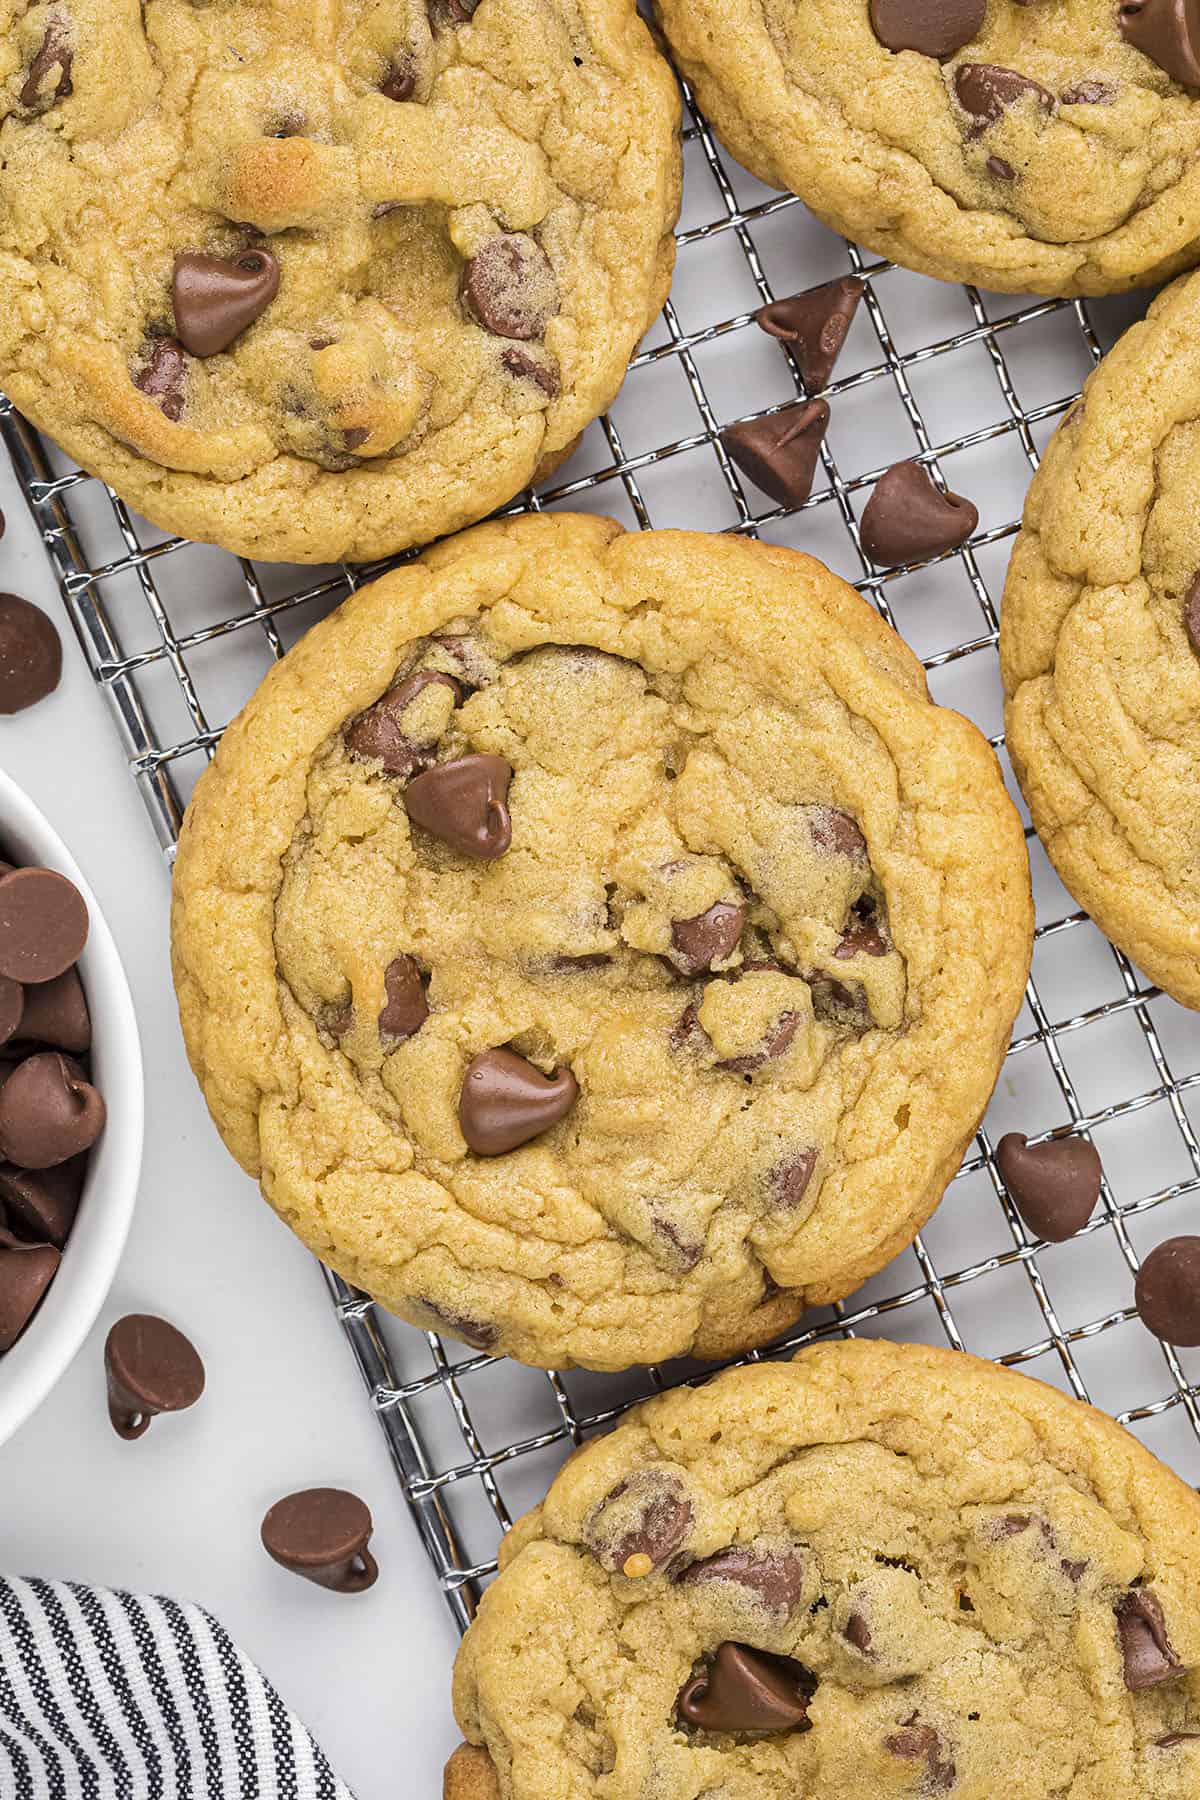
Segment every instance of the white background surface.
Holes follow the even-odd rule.
[[[63,631],[66,668],[59,692],[37,707],[0,723],[0,763],[47,813],[91,880],[123,954],[142,1034],[146,1071],[146,1150],[140,1199],[126,1256],[108,1302],[76,1362],[38,1414],[0,1450],[0,1570],[172,1593],[201,1602],[219,1617],[313,1731],[360,1800],[437,1795],[442,1764],[456,1740],[448,1697],[455,1632],[429,1572],[315,1263],[266,1208],[220,1146],[186,1064],[169,979],[167,936],[168,875],[101,698],[92,686],[7,460],[0,471],[0,503],[9,526],[0,548],[0,586],[42,604]],[[333,1596],[278,1569],[261,1550],[257,1529],[269,1503],[291,1490],[311,1485],[342,1485],[360,1492],[374,1512],[381,1578],[365,1596]],[[208,1391],[193,1412],[157,1421],[142,1441],[124,1444],[109,1427],[104,1394],[102,1341],[114,1318],[135,1309],[162,1313],[192,1336],[207,1363]]]

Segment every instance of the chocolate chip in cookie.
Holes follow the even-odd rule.
[[[681,1689],[675,1705],[680,1722],[710,1733],[778,1734],[809,1729],[808,1707],[817,1682],[805,1667],[793,1659],[761,1651],[744,1644],[726,1641],[718,1647],[712,1660]]]
[[[412,955],[402,954],[393,959],[385,973],[386,1003],[379,1015],[378,1024],[381,1039],[387,1044],[395,1044],[415,1036],[430,1014],[420,967]]]
[[[816,1148],[804,1147],[782,1158],[771,1168],[767,1180],[767,1186],[772,1205],[785,1210],[792,1210],[800,1207],[804,1201],[818,1160]]]
[[[0,714],[11,715],[35,704],[57,688],[62,671],[62,645],[57,629],[47,615],[30,602],[14,594],[0,593]]]
[[[956,69],[953,84],[957,102],[973,121],[970,135],[977,136],[1000,119],[1008,108],[1028,98],[1034,100],[1045,113],[1054,111],[1055,97],[1039,83],[1004,66],[965,62]]]
[[[488,240],[467,264],[463,280],[463,299],[469,311],[483,327],[497,336],[518,340],[540,339],[559,308],[558,285],[550,261],[535,240],[526,233],[506,233]]]
[[[455,708],[462,700],[462,686],[451,676],[431,670],[420,670],[406,677],[385,693],[379,701],[355,718],[345,730],[346,747],[351,756],[364,761],[379,760],[387,774],[405,778],[426,767],[433,759],[438,738],[418,730],[416,718],[410,719],[406,727],[405,714],[421,693],[431,685],[440,685],[449,691]]]
[[[506,800],[513,772],[510,764],[498,755],[474,754],[435,766],[411,781],[404,794],[404,803],[410,819],[428,833],[470,858],[493,861],[506,853],[511,843],[511,823]]]
[[[1184,601],[1183,616],[1184,629],[1193,650],[1200,658],[1200,577],[1196,578],[1189,589]]]
[[[1153,1591],[1143,1586],[1129,1589],[1115,1607],[1119,1645],[1122,1654],[1125,1687],[1131,1691],[1142,1691],[1172,1679],[1181,1672],[1183,1666],[1170,1644],[1161,1605]]]
[[[169,420],[178,423],[184,408],[184,390],[187,362],[182,344],[175,337],[164,336],[151,339],[142,365],[133,376],[134,385],[156,402]]]
[[[516,380],[530,381],[550,399],[557,398],[561,387],[559,375],[549,362],[520,348],[510,347],[501,352],[500,361],[503,370]]]
[[[648,1468],[636,1470],[617,1484],[593,1510],[584,1526],[584,1542],[596,1559],[610,1573],[623,1573],[633,1580],[665,1570],[683,1548],[694,1523],[694,1507],[679,1475],[671,1469]]]
[[[680,1584],[687,1587],[704,1586],[713,1583],[728,1584],[750,1596],[780,1622],[790,1617],[801,1603],[805,1577],[805,1558],[799,1550],[780,1547],[747,1545],[732,1547],[688,1566],[679,1577]]]
[[[175,258],[172,285],[172,297],[177,337],[187,351],[199,357],[208,357],[226,350],[244,330],[264,313],[278,292],[281,271],[277,259],[265,249],[251,246],[231,258],[193,252],[182,253]]]
[[[880,477],[863,512],[860,534],[863,548],[872,561],[881,566],[894,566],[922,561],[958,547],[970,537],[978,523],[978,510],[969,499],[937,487],[925,466],[912,460],[893,465]]]
[[[905,1760],[924,1763],[926,1768],[921,1791],[928,1794],[943,1793],[952,1788],[956,1779],[956,1766],[948,1755],[938,1732],[930,1725],[921,1721],[915,1712],[902,1722],[901,1729],[885,1737],[885,1747],[893,1756]]]
[[[379,92],[389,99],[398,103],[409,101],[415,93],[417,74],[415,60],[407,53],[400,53],[390,62],[379,86]]]
[[[721,433],[721,440],[735,466],[781,506],[800,507],[809,497],[820,452],[830,419],[830,409],[824,401],[813,400],[793,404],[774,414],[730,426]]]
[[[856,278],[844,277],[764,306],[753,316],[761,329],[789,346],[798,363],[805,386],[810,393],[818,392],[827,385],[866,287],[865,282]]]
[[[1091,1216],[1101,1193],[1102,1165],[1094,1145],[1079,1137],[1056,1138],[1030,1146],[1022,1133],[1008,1133],[1001,1139],[996,1152],[997,1168],[1024,1222],[1034,1234],[1051,1242],[1063,1242],[1082,1228]]]
[[[579,1095],[578,1083],[569,1069],[561,1068],[548,1077],[534,1065],[508,1048],[497,1048],[478,1053],[468,1065],[460,1094],[458,1117],[465,1140],[476,1154],[489,1157],[504,1154],[534,1139],[567,1116]]]
[[[1176,1346],[1191,1347],[1200,1345],[1200,1236],[1180,1235],[1165,1240],[1152,1249],[1143,1262],[1135,1283],[1135,1303],[1143,1325],[1162,1341]]]
[[[74,55],[68,22],[62,14],[52,14],[48,21],[41,45],[34,56],[19,96],[20,105],[33,115],[44,113],[58,100],[70,96],[74,90],[71,75]]]
[[[869,17],[875,35],[884,47],[895,52],[910,50],[935,58],[951,56],[978,35],[985,16],[986,0],[870,0]]]
[[[1156,64],[1174,81],[1185,87],[1200,88],[1200,7],[1195,0],[1123,0],[1118,13],[1120,28],[1126,41]]]
[[[698,916],[671,921],[672,959],[682,972],[691,975],[712,969],[715,964],[726,962],[733,956],[741,939],[747,916],[747,906],[718,901]]]

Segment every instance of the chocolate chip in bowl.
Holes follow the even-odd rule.
[[[142,1081],[140,1051],[130,996],[112,937],[74,861],[43,817],[9,778],[0,773],[0,1441],[31,1413],[70,1361],[94,1319],[117,1267],[135,1200],[142,1136]]]

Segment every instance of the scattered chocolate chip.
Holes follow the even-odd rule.
[[[859,861],[867,861],[867,845],[863,833],[850,815],[833,807],[819,806],[811,809],[809,823],[814,841],[821,850],[851,857]]]
[[[997,122],[1008,108],[1028,97],[1034,100],[1044,112],[1052,112],[1055,104],[1054,96],[1037,82],[1009,68],[990,64],[964,63],[956,69],[953,82],[957,102],[973,121],[970,135],[977,136],[989,126]]]
[[[494,1347],[500,1336],[498,1326],[471,1318],[442,1304],[436,1304],[426,1299],[420,1299],[417,1303],[436,1319],[438,1329],[444,1329],[477,1350],[486,1351]]]
[[[378,1566],[368,1547],[374,1526],[366,1503],[348,1491],[330,1488],[317,1488],[289,1495],[272,1506],[263,1520],[260,1537],[267,1552],[279,1565],[325,1588],[341,1593],[360,1593],[371,1587],[378,1577]]]
[[[1172,1749],[1185,1742],[1200,1741],[1200,1733],[1190,1732],[1173,1732],[1153,1740],[1153,1747],[1163,1749]]]
[[[0,975],[0,1045],[8,1042],[16,1033],[20,1025],[24,1009],[24,989],[20,983],[6,976]]]
[[[416,87],[416,66],[411,56],[403,52],[392,60],[378,90],[384,97],[396,102],[405,102],[411,99]]]
[[[844,1636],[851,1645],[863,1655],[869,1657],[872,1652],[872,1637],[867,1620],[861,1613],[853,1612],[848,1616],[844,1629]]]
[[[735,1546],[686,1567],[679,1578],[681,1585],[692,1586],[716,1582],[727,1583],[746,1591],[781,1622],[790,1617],[800,1603],[804,1585],[805,1563],[799,1551]]]
[[[818,1155],[816,1149],[805,1148],[780,1161],[773,1168],[768,1179],[769,1192],[774,1205],[782,1209],[796,1209],[802,1204],[811,1181]]]
[[[865,508],[861,524],[861,545],[874,563],[886,566],[917,562],[958,547],[970,537],[978,523],[978,510],[968,499],[939,489],[924,466],[914,460],[893,465],[881,476]]]
[[[809,498],[822,443],[831,417],[828,405],[822,400],[795,403],[774,414],[730,426],[721,433],[721,440],[734,464],[779,505],[797,507]]]
[[[60,1253],[56,1247],[46,1244],[26,1244],[0,1231],[0,1354],[9,1351],[25,1329],[42,1300],[59,1267]]]
[[[775,1734],[809,1728],[808,1705],[816,1685],[809,1671],[793,1659],[773,1655],[728,1640],[719,1646],[711,1662],[681,1688],[676,1705],[679,1720],[700,1730],[718,1733],[754,1733]]]
[[[36,1241],[51,1243],[61,1249],[65,1243],[77,1211],[86,1169],[86,1157],[81,1156],[44,1170],[31,1171],[0,1163],[0,1212],[6,1209],[11,1223]]]
[[[71,76],[73,57],[67,21],[55,14],[48,21],[41,46],[31,62],[28,75],[20,91],[19,100],[22,107],[37,114],[48,110],[56,100],[70,96],[74,90]],[[57,82],[51,90],[43,91],[44,78],[56,67],[58,71]]]
[[[694,1507],[679,1478],[671,1472],[648,1468],[637,1470],[617,1484],[587,1518],[583,1534],[585,1545],[609,1573],[622,1573],[631,1559],[644,1558],[649,1566],[645,1572],[662,1572],[681,1550],[694,1523]]]
[[[17,1037],[21,1041],[56,1048],[76,1055],[85,1052],[91,1045],[91,1024],[86,998],[77,970],[73,966],[54,979],[25,987],[24,1006]]]
[[[56,627],[47,615],[28,601],[14,594],[0,593],[0,714],[11,715],[30,707],[50,694],[58,686],[62,667],[62,645]]]
[[[827,385],[865,288],[865,282],[855,278],[843,277],[801,293],[768,304],[755,313],[755,320],[761,329],[791,346],[806,387],[810,393],[819,391]]]
[[[405,778],[429,764],[435,746],[433,741],[417,741],[405,734],[401,722],[402,714],[421,691],[431,684],[439,684],[451,690],[455,706],[461,703],[463,689],[451,676],[423,669],[407,676],[352,722],[344,736],[349,754],[360,760],[381,760],[386,773]]]
[[[182,346],[175,337],[161,337],[153,340],[149,356],[143,368],[133,377],[134,385],[158,403],[165,416],[173,422],[179,422],[184,406],[183,387],[186,374],[186,360]]]
[[[398,1042],[416,1034],[430,1014],[419,965],[412,956],[403,954],[392,960],[385,973],[386,1003],[379,1015],[378,1025],[381,1038]]]
[[[977,35],[984,21],[986,0],[870,0],[869,16],[873,32],[884,47],[895,52],[912,50],[930,57],[942,58],[951,56]]]
[[[689,919],[673,920],[671,924],[672,960],[685,974],[692,975],[711,969],[715,963],[727,961],[737,949],[746,920],[747,909],[744,905],[717,902],[703,913]]]
[[[1124,0],[1118,11],[1120,28],[1126,41],[1156,64],[1174,81],[1185,87],[1200,87],[1200,9],[1194,0]]]
[[[277,259],[265,249],[254,247],[227,258],[189,251],[175,256],[172,296],[177,337],[186,350],[199,357],[208,357],[223,351],[266,310],[278,291],[281,271]]]
[[[1165,1240],[1149,1252],[1136,1278],[1135,1303],[1143,1324],[1159,1339],[1170,1344],[1185,1347],[1200,1345],[1200,1236],[1182,1235]]]
[[[24,1169],[47,1169],[85,1151],[98,1139],[105,1122],[105,1102],[75,1062],[57,1052],[41,1052],[26,1059],[16,1067],[0,1089],[0,1156]]]
[[[799,1013],[785,1010],[775,1021],[761,1044],[754,1050],[743,1055],[720,1062],[716,1066],[724,1072],[741,1075],[750,1074],[785,1054],[793,1040],[800,1021]]]
[[[846,929],[834,951],[834,959],[839,960],[851,960],[861,954],[876,957],[887,955],[890,945],[878,926],[868,918],[860,918]]]
[[[527,1060],[508,1049],[497,1048],[478,1053],[468,1065],[461,1090],[458,1111],[460,1127],[470,1149],[480,1156],[497,1156],[515,1149],[550,1129],[570,1112],[579,1094],[578,1084],[570,1070],[562,1068],[549,1078]]]
[[[917,1714],[913,1714],[903,1722],[902,1729],[886,1737],[885,1746],[893,1755],[901,1759],[925,1762],[926,1768],[923,1791],[930,1794],[944,1792],[953,1787],[956,1777],[956,1766],[945,1753],[939,1733],[931,1726],[919,1723]]]
[[[1193,582],[1185,599],[1183,614],[1184,627],[1190,644],[1196,655],[1200,657],[1200,575]]]
[[[188,1408],[198,1401],[205,1388],[205,1372],[202,1360],[187,1337],[167,1321],[154,1315],[136,1314],[124,1316],[111,1327],[104,1349],[109,1415],[115,1432],[129,1442],[142,1436],[155,1416]]]
[[[15,869],[0,878],[0,973],[28,985],[54,980],[72,966],[82,953],[88,934],[88,910],[79,892],[67,878],[49,869],[32,867]]]
[[[1083,1227],[1091,1217],[1101,1192],[1102,1164],[1093,1145],[1078,1137],[1058,1138],[1030,1146],[1022,1133],[1008,1133],[1001,1139],[996,1152],[997,1168],[1021,1217],[1032,1233],[1051,1242],[1065,1241]]]
[[[560,391],[560,380],[558,374],[548,363],[540,361],[523,350],[510,347],[501,352],[500,361],[504,370],[516,379],[532,380],[550,399],[556,398]]]
[[[1099,80],[1085,80],[1062,91],[1059,96],[1060,102],[1065,105],[1110,104],[1115,97],[1116,89],[1109,83]]]
[[[481,860],[494,860],[505,854],[511,844],[511,824],[506,801],[513,770],[508,762],[493,754],[475,754],[435,766],[411,781],[404,794],[405,809],[413,822],[464,855]]]
[[[506,233],[488,240],[466,265],[463,281],[463,299],[469,311],[484,328],[500,337],[519,340],[541,339],[559,306],[557,282],[549,259],[533,238],[524,233]]]
[[[1151,1589],[1133,1587],[1117,1602],[1115,1610],[1119,1643],[1123,1660],[1125,1687],[1131,1691],[1140,1691],[1170,1680],[1181,1671],[1182,1666],[1170,1644],[1160,1603]]]
[[[990,155],[987,159],[985,167],[988,173],[998,180],[1011,181],[1016,179],[1016,169],[1004,159],[995,155]]]

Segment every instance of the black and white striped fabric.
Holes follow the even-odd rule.
[[[307,1731],[217,1622],[200,1608],[165,1599],[65,1583],[0,1578],[0,1800],[353,1800]]]

